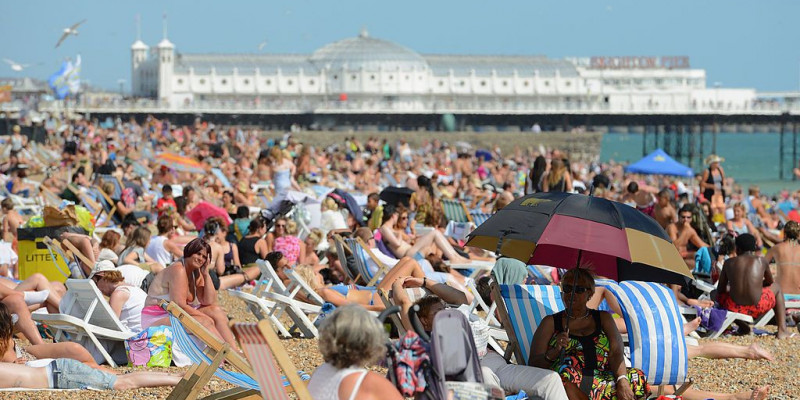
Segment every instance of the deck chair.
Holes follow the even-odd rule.
[[[254,378],[254,372],[246,359],[231,349],[230,345],[220,340],[176,304],[172,302],[161,301],[160,306],[168,312],[173,334],[174,345],[178,347],[191,361],[192,365],[166,399],[171,400],[193,400],[198,398],[200,392],[205,386],[213,375],[238,387],[208,396],[207,399],[229,399],[258,398],[259,386]],[[228,366],[232,366],[242,372],[231,371],[221,368],[222,362],[227,362]],[[201,349],[190,336],[190,334],[206,345],[205,350]]]
[[[60,273],[67,279],[71,278],[80,279],[86,278],[83,270],[80,265],[80,260],[76,254],[64,246],[61,241],[56,240],[46,236],[42,239],[42,243],[47,247],[56,270]],[[57,262],[58,257],[61,257],[67,267],[66,272]],[[69,253],[73,253],[70,258]]]
[[[486,323],[489,329],[489,345],[499,354],[503,354],[504,351],[497,341],[502,341],[509,342],[509,337],[500,322],[496,317],[495,312],[498,303],[494,303],[490,306],[485,303],[479,293],[473,280],[467,280],[467,290],[471,292],[473,296],[473,302],[467,307],[467,312],[475,315]],[[480,316],[477,312],[479,307],[485,312],[485,316]]]
[[[272,312],[277,318],[285,312],[295,325],[288,329],[290,333],[298,329],[305,338],[317,337],[318,333],[317,329],[314,325],[314,322],[321,312],[321,304],[312,304],[299,300],[296,296],[298,292],[302,289],[299,285],[290,289],[286,287],[272,267],[266,260],[258,260],[257,264],[262,273],[261,278],[254,289],[252,294],[263,299],[273,302],[277,309]]]
[[[358,282],[361,280],[361,276],[356,269],[354,265],[348,261],[347,253],[353,254],[352,251],[341,236],[337,234],[333,234],[332,237],[334,241],[334,245],[342,267],[349,279],[353,282]]]
[[[62,200],[59,195],[58,195],[51,190],[43,186],[39,186],[40,194],[43,205],[57,207],[61,204]]]
[[[269,320],[281,336],[285,338],[290,338],[293,336],[279,318],[282,314],[282,308],[278,307],[275,302],[240,290],[232,289],[228,289],[228,293],[233,297],[237,298],[243,301],[248,308],[258,320]]]
[[[370,251],[368,246],[359,238],[349,238],[344,240],[354,255],[356,269],[365,282],[367,286],[375,286],[390,269],[391,267],[383,263]],[[369,260],[371,260],[378,266],[378,270],[374,275],[369,267]]]
[[[707,337],[710,338],[717,338],[723,334],[734,322],[739,321],[758,326],[765,326],[774,315],[774,311],[771,310],[757,321],[756,321],[750,316],[744,314],[727,311],[726,318],[720,326],[719,330],[710,333]],[[698,298],[703,299],[710,299],[710,293],[716,289],[716,285],[705,282],[701,280],[694,279],[690,283],[696,288],[702,291],[704,293]],[[764,318],[768,316],[765,320]]]
[[[59,314],[32,314],[32,319],[38,322],[46,324],[51,329],[56,329],[54,340],[59,342],[66,335],[70,335],[70,341],[82,341],[85,337],[93,345],[111,367],[117,367],[117,365],[100,340],[107,340],[117,342],[122,342],[135,334],[122,325],[108,303],[92,281],[87,279],[71,279],[66,281],[67,293],[62,301]]]
[[[627,281],[619,283],[605,281],[600,283],[617,298],[623,313],[623,318],[627,327],[632,366],[642,370],[647,377],[649,385],[660,386],[658,395],[663,394],[664,385],[680,385],[675,394],[680,395],[692,384],[692,380],[688,378],[688,357],[686,341],[683,332],[683,321],[676,298],[671,290],[657,283],[633,281]]]
[[[470,215],[468,210],[462,201],[455,200],[451,200],[443,199],[439,201],[441,201],[443,209],[445,216],[448,221],[459,222],[468,222],[473,223],[472,217]]]
[[[121,198],[122,192],[125,187],[122,181],[118,178],[112,175],[97,174],[97,181],[102,184],[109,183],[114,184],[114,192],[111,197],[117,198]],[[109,200],[108,196],[98,188],[98,192],[99,191]]]
[[[82,205],[94,216],[97,227],[103,227],[116,225],[113,220],[113,216],[116,210],[116,206],[111,203],[111,207],[109,211],[101,204],[92,199],[90,196],[80,190],[77,186],[70,184],[68,186],[73,193],[80,199]]]
[[[477,212],[474,211],[469,214],[472,219],[472,220],[476,227],[481,225],[482,224],[492,216],[493,214],[489,213]]]
[[[280,374],[281,369],[288,380],[289,385],[294,392],[297,399],[302,400],[308,400],[312,399],[304,382],[295,374],[296,368],[277,336],[268,326],[267,321],[261,321],[257,324],[233,324],[232,329],[251,365],[263,399],[281,399],[288,400],[287,387],[282,381]]]
[[[527,365],[533,336],[539,324],[544,317],[564,310],[560,289],[556,286],[530,285],[499,285],[493,283],[492,288],[500,320],[508,335],[508,344],[504,356],[509,362],[513,356],[518,364]]]

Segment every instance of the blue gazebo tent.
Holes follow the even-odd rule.
[[[687,177],[693,177],[694,173],[691,168],[676,161],[661,149],[659,148],[641,159],[625,168],[626,172],[633,173],[646,174],[669,175]]]

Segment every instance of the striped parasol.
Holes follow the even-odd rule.
[[[588,267],[597,274],[617,281],[630,280],[683,284],[692,278],[692,274],[666,233],[655,220],[627,205],[601,198],[569,193],[537,193],[520,198],[503,208],[470,233],[467,245],[494,251],[533,265],[545,265],[562,268]]]

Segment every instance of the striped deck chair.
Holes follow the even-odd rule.
[[[287,392],[290,388],[294,391],[296,398],[302,400],[312,400],[303,379],[295,374],[297,370],[277,336],[269,327],[267,321],[261,321],[257,324],[233,324],[232,330],[251,364],[263,398],[268,399],[289,399]],[[283,380],[280,374],[281,370],[285,373],[288,382]]]
[[[356,269],[364,281],[366,281],[366,286],[375,286],[391,267],[382,263],[369,249],[360,238],[349,238],[345,239],[345,242],[352,251],[354,256]],[[369,268],[369,261],[370,259],[378,265],[378,271],[374,275]]]
[[[555,286],[529,285],[498,285],[493,283],[492,290],[497,303],[497,309],[502,323],[508,335],[509,343],[503,356],[510,361],[512,354],[519,365],[527,365],[533,336],[539,324],[545,316],[553,314],[563,310],[564,308],[559,287]]]
[[[467,209],[465,205],[461,201],[455,200],[451,200],[443,199],[439,201],[441,201],[443,209],[445,216],[448,221],[459,222],[474,222]]]
[[[124,188],[124,184],[116,177],[112,175],[97,174],[97,180],[99,184],[111,183],[114,187],[114,192],[111,197],[116,198],[122,198],[122,192]]]
[[[493,214],[489,213],[477,212],[474,211],[469,214],[471,216],[473,223],[477,226],[479,226],[491,217]]]
[[[675,392],[680,396],[692,383],[691,379],[687,380],[688,370],[688,354],[683,329],[683,319],[673,292],[660,284],[648,282],[628,281],[617,283],[610,281],[599,281],[598,283],[607,289],[617,298],[623,313],[623,318],[627,327],[632,366],[644,372],[650,385],[659,386],[659,396],[663,393],[663,385],[683,385]]]
[[[333,234],[332,236],[334,240],[334,245],[342,267],[350,281],[354,283],[360,280],[361,276],[355,268],[355,266],[348,262],[347,256],[347,252],[350,252],[349,246],[345,242],[341,236],[337,234]]]

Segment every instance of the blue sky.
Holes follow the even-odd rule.
[[[262,52],[285,53],[309,53],[332,41],[356,35],[362,26],[366,26],[372,36],[395,41],[422,53],[545,55],[551,57],[580,56],[638,56],[689,55],[693,67],[706,69],[709,87],[718,82],[724,87],[751,87],[761,90],[797,90],[800,85],[800,31],[797,24],[800,1],[682,0],[657,1],[641,0],[494,0],[429,0],[381,1],[377,0],[191,1],[2,1],[0,17],[0,57],[35,65],[20,74],[0,63],[0,77],[27,75],[43,79],[56,71],[62,60],[80,53],[83,61],[83,76],[97,86],[118,89],[118,79],[126,79],[126,91],[130,80],[130,46],[136,37],[135,16],[142,15],[142,39],[153,47],[162,37],[162,13],[168,14],[169,37],[180,52],[257,53],[260,42],[268,41]],[[77,37],[70,37],[59,49],[53,49],[62,29],[84,18],[88,19]]]

